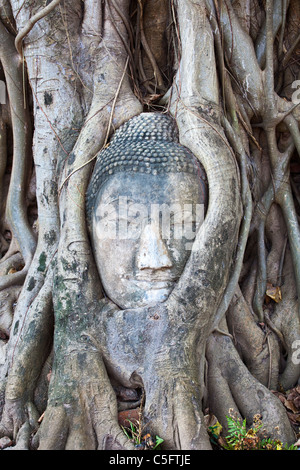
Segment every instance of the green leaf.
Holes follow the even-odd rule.
[[[158,436],[156,436],[156,443],[154,447],[153,446],[153,450],[157,448],[158,446],[164,442],[164,439],[163,439]]]

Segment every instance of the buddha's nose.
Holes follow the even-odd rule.
[[[164,268],[171,268],[173,265],[171,260],[166,246],[164,242],[161,237],[159,229],[152,224],[148,224],[143,230],[141,236],[139,249],[137,259],[137,265],[140,270],[144,269],[148,269],[157,270]]]

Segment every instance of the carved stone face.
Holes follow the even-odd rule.
[[[204,212],[202,188],[196,175],[182,172],[153,175],[128,172],[113,174],[101,187],[98,193],[92,218],[92,239],[95,257],[104,290],[107,296],[122,309],[141,307],[166,300],[180,276],[189,257],[193,239],[202,221]]]

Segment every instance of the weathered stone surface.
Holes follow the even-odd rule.
[[[13,444],[12,440],[8,437],[7,436],[0,439],[0,449],[2,450],[13,445]]]
[[[87,212],[95,258],[104,290],[109,298],[119,307],[123,309],[142,307],[166,300],[180,277],[191,251],[192,243],[203,220],[207,198],[206,175],[199,162],[188,149],[179,144],[175,122],[170,116],[157,113],[143,113],[129,121],[116,132],[109,147],[99,154],[87,195]]]

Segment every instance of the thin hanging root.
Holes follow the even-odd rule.
[[[241,90],[241,94],[242,92],[241,86],[235,78],[225,66],[224,57],[224,48],[222,41],[218,23],[215,16],[210,13],[209,20],[213,30],[216,47],[216,50],[218,62],[220,69],[220,73],[225,107],[228,108],[229,106],[231,117],[236,121],[234,125],[237,125],[237,116],[240,121],[248,135],[260,151],[261,149],[259,144],[255,138],[252,132],[248,117],[245,112],[242,106],[237,102],[236,97],[233,92],[231,82],[228,80],[229,76]],[[208,11],[210,11],[210,6],[208,0],[206,0],[206,6]]]
[[[271,320],[268,313],[267,314],[267,310],[264,314],[264,319],[267,325],[272,332],[278,337],[282,344],[285,349],[287,350],[287,346],[283,335],[277,327],[276,329],[276,327]]]
[[[27,265],[20,271],[15,272],[17,273],[11,274],[7,274],[6,276],[2,276],[0,280],[0,290],[2,290],[11,287],[21,285],[23,284],[25,279],[28,272],[29,266]]]
[[[113,14],[109,3],[107,3],[107,8],[112,24],[115,29],[116,32],[121,40],[130,60],[129,59],[129,64],[130,70],[134,84],[136,81],[136,70],[134,66],[134,59],[130,48],[127,42],[127,39],[122,36],[124,35],[121,34],[117,25]],[[122,11],[118,8],[117,4],[113,1],[112,0],[112,4],[117,13],[122,20],[126,28],[127,33],[129,37],[132,37],[132,32],[130,28],[130,26],[125,16]]]
[[[1,257],[0,263],[0,267],[2,267],[4,263],[5,263],[14,255],[20,251],[20,249],[15,237],[13,235],[12,241],[11,239],[10,244],[8,250],[2,258]]]
[[[114,8],[122,20],[126,28],[128,34],[130,45],[131,43],[132,49],[134,43],[133,38],[132,29],[130,24],[126,17],[118,6],[115,0],[111,0],[111,2]]]
[[[241,141],[237,132],[236,133],[224,116],[222,121],[231,144],[239,156],[240,158],[240,162],[242,182],[242,195],[244,210],[244,215],[241,227],[237,253],[235,267],[225,291],[221,302],[218,308],[213,326],[213,329],[217,328],[219,324],[226,312],[230,304],[236,290],[242,268],[245,251],[249,233],[252,214],[252,199],[246,172],[246,155]]]
[[[265,92],[267,105],[263,114],[263,125],[266,135],[272,173],[272,180],[267,190],[261,199],[261,203],[256,207],[263,207],[264,211],[258,212],[258,223],[256,226],[258,233],[258,253],[259,257],[258,284],[253,306],[257,315],[261,321],[265,321],[263,310],[263,301],[266,288],[267,271],[266,270],[266,252],[264,239],[265,231],[265,221],[268,213],[273,202],[276,202],[282,209],[287,227],[293,258],[298,296],[300,291],[300,258],[298,253],[298,249],[300,241],[300,233],[294,206],[291,195],[291,191],[287,176],[289,162],[295,145],[299,147],[298,133],[295,129],[295,121],[293,117],[289,115],[281,117],[278,112],[274,89],[274,75],[273,52],[274,37],[273,36],[273,1],[267,0],[266,5],[266,49]],[[294,144],[289,146],[284,153],[280,153],[278,149],[276,137],[276,126],[283,118],[289,128],[294,141]]]
[[[14,45],[14,38],[0,22],[0,58],[4,70],[9,101],[11,118],[11,125],[13,133],[13,158],[12,169],[6,205],[6,218],[7,224],[17,241],[27,269],[31,262],[36,246],[36,240],[31,227],[28,221],[26,202],[26,188],[28,181],[28,173],[31,167],[31,127],[30,116],[28,110],[24,109],[23,80],[23,71],[22,64],[17,55]],[[10,281],[6,280],[2,280],[5,286]],[[16,273],[16,277],[20,277],[21,273]]]
[[[289,0],[274,0],[274,6],[272,6],[272,35],[275,37],[280,29],[278,52],[279,56],[282,50],[283,36],[285,28],[287,10],[290,2]],[[263,69],[265,65],[266,59],[266,39],[268,28],[265,21],[262,26],[261,30],[256,41],[255,47],[259,63],[261,68]]]
[[[285,30],[286,24],[287,10],[289,1],[287,0],[282,0],[282,17],[281,28],[279,38],[278,51],[279,57],[281,57],[283,53],[284,32]]]
[[[10,257],[3,261],[1,259],[0,268],[0,285],[2,280],[2,279],[7,278],[6,277],[10,270],[13,272],[17,272],[24,268],[24,262],[22,257],[18,250],[18,252],[17,252],[11,253]]]
[[[134,52],[134,66],[135,70],[139,77],[140,85],[142,85],[148,93],[149,95],[153,95],[155,92],[155,84],[150,83],[150,79],[147,78],[145,73],[142,59],[141,42],[141,22],[142,20],[141,15],[142,13],[140,7],[137,10],[137,21],[135,37]],[[134,81],[135,89],[135,94],[141,102],[145,101],[139,89],[139,84],[137,87]]]
[[[281,256],[280,261],[277,278],[277,285],[280,287],[282,285],[283,271],[283,266],[284,264],[288,239],[286,234],[285,236],[285,240]]]
[[[82,86],[92,94],[92,90],[86,86],[77,70],[75,66],[74,61],[71,43],[70,40],[70,36],[68,28],[68,23],[65,10],[64,10],[62,6],[60,4],[60,11],[62,20],[65,30],[67,38],[68,45],[70,53],[70,58],[72,66],[72,69],[79,80]]]
[[[266,216],[260,220],[258,231],[258,237],[257,241],[258,245],[258,264],[257,283],[257,287],[256,292],[254,297],[253,308],[259,319],[262,323],[264,321],[263,304],[266,290],[267,282],[267,256],[265,242],[265,226]]]
[[[157,84],[158,88],[164,88],[164,82],[161,74],[153,54],[149,46],[144,32],[143,21],[143,8],[142,1],[138,0],[140,8],[140,27],[141,41],[147,56],[153,68],[154,74]]]
[[[17,33],[14,22],[14,18],[9,0],[2,0],[1,3],[1,10],[2,8],[1,16],[1,20],[7,29],[15,34],[17,34]]]
[[[294,42],[288,51],[285,55],[282,62],[282,69],[285,69],[294,51],[298,45],[298,44],[300,41],[300,34],[299,34]]]
[[[277,196],[276,201],[280,206],[282,210],[287,229],[289,243],[292,255],[295,277],[296,285],[298,296],[300,295],[300,257],[299,253],[300,239],[300,233],[298,220],[292,195],[290,187],[289,187],[284,191],[282,190]],[[299,316],[300,319],[300,305],[298,308]]]
[[[275,127],[278,122],[278,113],[275,100],[274,85],[273,45],[274,41],[272,30],[273,4],[271,0],[267,0],[266,7],[267,17],[266,15],[267,33],[266,62],[266,93],[268,105],[264,116],[264,120],[270,158],[275,186],[280,181],[282,182],[274,193],[275,200],[280,206],[282,210],[287,228],[288,235],[293,261],[298,297],[300,294],[300,258],[299,253],[300,235],[300,231],[290,185],[289,179],[285,177],[294,146],[293,145],[288,148],[284,155],[280,155],[278,150],[275,131]],[[284,121],[287,125],[293,140],[293,142],[300,156],[300,136],[298,126],[296,121],[290,114],[284,117]]]
[[[18,34],[15,39],[15,46],[20,56],[22,56],[22,41],[31,30],[36,23],[47,15],[59,4],[61,0],[52,0],[52,2],[33,16],[33,17],[29,19],[28,23],[25,26]]]
[[[284,117],[284,121],[293,139],[293,141],[295,145],[299,155],[300,157],[300,133],[298,123],[296,119],[291,115],[289,114]]]
[[[125,76],[129,61],[129,56],[126,61],[123,73],[119,83],[118,88],[115,94],[109,119],[109,121],[104,141],[102,148],[103,149],[107,144],[110,132],[116,104],[117,100],[119,96],[120,90]],[[98,153],[77,168],[74,169],[64,180],[61,185],[59,189],[59,194],[60,194],[65,184],[69,179],[72,175],[90,163],[96,158],[99,152],[96,152]]]
[[[254,220],[252,229],[256,228],[258,235],[258,257],[259,263],[258,268],[258,273],[257,290],[254,299],[254,303],[253,307],[261,322],[264,321],[263,310],[263,303],[266,287],[267,272],[266,267],[266,253],[264,237],[265,231],[265,222],[273,202],[277,202],[281,206],[282,202],[279,198],[279,194],[283,194],[286,195],[288,191],[287,185],[285,183],[284,176],[287,170],[290,159],[292,155],[294,146],[290,146],[281,156],[281,160],[275,161],[274,177],[274,181],[271,181],[267,189],[256,207],[256,211],[254,215]],[[283,201],[285,196],[280,196]]]

